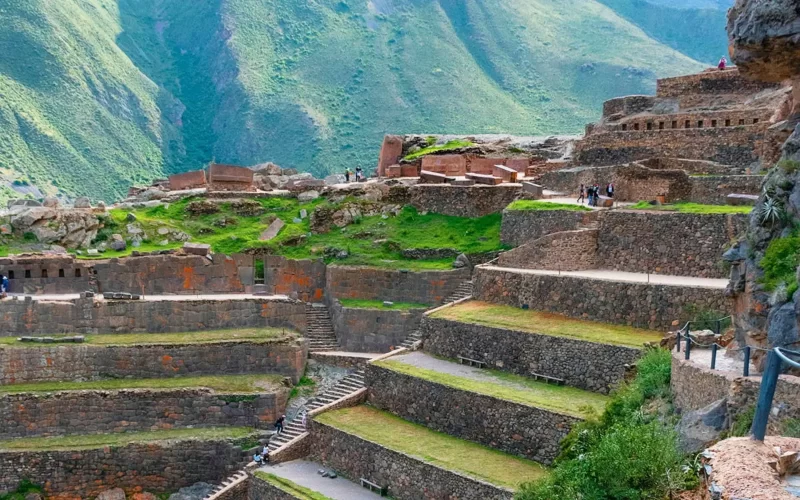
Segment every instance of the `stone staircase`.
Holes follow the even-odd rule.
[[[203,498],[203,500],[214,500],[225,497],[233,490],[240,487],[245,487],[247,486],[242,484],[247,481],[248,477],[247,472],[241,470],[225,479],[211,491],[208,495]]]
[[[307,337],[309,341],[309,352],[331,351],[338,349],[338,343],[328,309],[324,305],[318,304],[306,304],[307,330]]]
[[[448,304],[471,296],[473,292],[473,282],[470,280],[465,280],[459,284],[459,285],[444,302],[444,304]]]
[[[421,330],[417,329],[410,333],[407,337],[400,345],[400,347],[405,348],[409,350],[414,350],[414,345],[418,342],[422,340],[422,335]]]
[[[351,394],[365,387],[364,376],[364,370],[362,369],[349,375],[343,379],[333,387],[314,398],[305,406],[305,411],[311,411],[326,405]],[[292,421],[284,424],[284,432],[277,434],[269,441],[269,450],[273,451],[277,449],[306,431],[306,427],[302,423],[302,412],[300,412]]]

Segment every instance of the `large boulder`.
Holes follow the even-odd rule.
[[[51,244],[56,244],[73,249],[87,247],[96,236],[100,226],[100,222],[97,216],[90,212],[79,210],[60,210],[43,207],[32,207],[11,213],[10,223],[14,231],[19,234],[32,233],[40,243]]]
[[[727,398],[723,398],[703,408],[685,414],[681,419],[677,427],[679,438],[679,444],[683,452],[690,453],[702,450],[711,444],[719,440],[721,433],[727,429],[728,425]]]
[[[313,190],[311,190],[298,194],[297,198],[300,203],[308,202],[316,199],[320,197],[320,192]]]
[[[77,209],[86,209],[91,208],[91,203],[88,197],[78,197],[74,202],[73,206]]]
[[[256,173],[266,175],[281,175],[282,171],[281,167],[271,162],[261,164],[251,167]]]
[[[797,0],[738,0],[728,13],[728,32],[733,60],[743,74],[758,80],[778,83],[800,75],[800,11]]]

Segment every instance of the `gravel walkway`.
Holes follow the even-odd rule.
[[[278,476],[322,494],[334,500],[375,500],[381,498],[378,494],[373,493],[342,477],[338,477],[334,479],[322,477],[317,471],[321,469],[329,470],[317,463],[303,460],[297,460],[270,466],[264,466],[257,470]]]

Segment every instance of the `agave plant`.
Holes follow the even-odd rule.
[[[762,226],[768,223],[772,226],[777,222],[784,219],[785,213],[782,203],[773,197],[767,196],[764,201],[759,210],[759,215]]]

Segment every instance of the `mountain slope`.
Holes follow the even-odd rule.
[[[112,199],[122,194],[127,185],[171,172],[198,168],[209,161],[249,164],[271,161],[320,174],[359,164],[372,168],[382,134],[411,132],[548,134],[576,133],[597,116],[603,100],[616,95],[653,92],[655,77],[698,71],[702,65],[648,36],[643,30],[595,0],[323,0],[211,0],[187,4],[164,0],[0,0],[0,14],[12,27],[0,33],[0,49],[14,56],[0,58],[0,172],[9,180],[30,180],[45,191]]]

